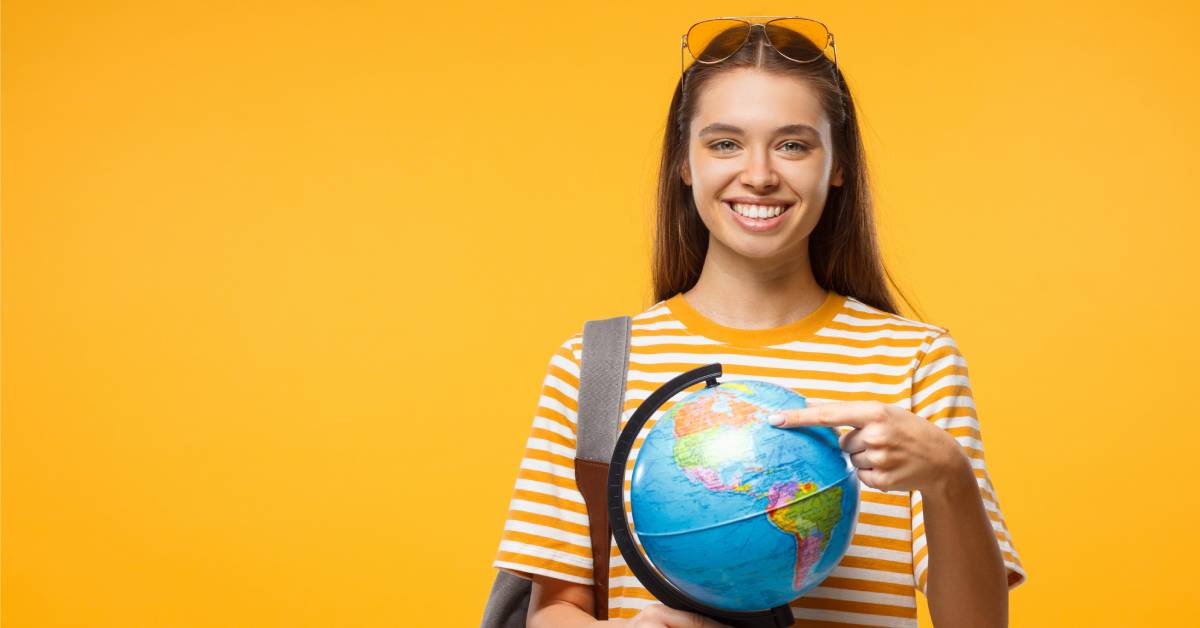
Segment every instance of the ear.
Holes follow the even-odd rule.
[[[835,163],[832,177],[830,183],[832,186],[841,187],[844,183],[843,172],[840,164]]]
[[[681,167],[680,174],[683,181],[685,185],[690,187],[692,184],[690,172],[689,161],[685,159]]]

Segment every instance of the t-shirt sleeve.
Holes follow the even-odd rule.
[[[1006,566],[1008,586],[1011,590],[1026,580],[1026,574],[1013,543],[985,464],[982,436],[968,377],[967,363],[952,337],[945,331],[930,341],[914,372],[912,401],[914,413],[933,422],[953,436],[970,458],[979,489]],[[926,594],[928,559],[920,491],[912,491],[913,584]]]
[[[583,334],[577,334],[561,345],[550,359],[517,476],[498,550],[493,566],[527,579],[534,573],[580,584],[592,584],[593,571],[588,518],[584,501],[576,483],[574,470],[580,366],[575,353]]]

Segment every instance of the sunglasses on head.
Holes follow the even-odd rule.
[[[763,30],[767,43],[781,55],[795,62],[804,63],[815,61],[825,54],[827,48],[832,50],[835,73],[837,65],[836,48],[833,35],[823,23],[813,19],[796,16],[742,16],[710,18],[693,24],[683,36],[681,44],[681,74],[684,70],[684,48],[688,51],[696,62],[706,64],[715,64],[728,58],[738,51],[749,39],[753,28],[760,26]]]

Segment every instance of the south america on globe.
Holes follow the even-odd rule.
[[[806,407],[805,397],[785,387],[759,380],[737,380],[699,389],[672,405],[651,428],[636,456],[630,487],[631,528],[647,559],[672,585],[700,602],[729,611],[757,611],[789,603],[821,583],[847,552],[859,509],[859,482],[848,456],[840,449],[837,432],[829,427],[776,428],[765,419],[778,410]]]

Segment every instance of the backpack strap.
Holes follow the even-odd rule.
[[[631,316],[619,316],[607,319],[590,320],[585,323],[583,335],[577,427],[577,452],[574,462],[577,485],[584,499],[588,515],[593,559],[593,576],[594,616],[602,621],[608,618],[608,581],[611,541],[606,490],[610,462],[618,435],[626,384],[631,337]]]
[[[486,604],[480,626],[482,628],[526,628],[528,609],[531,596],[532,585],[531,581],[500,569],[496,574]]]

